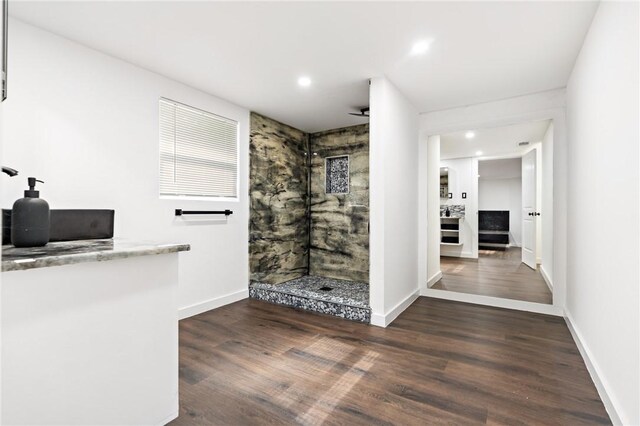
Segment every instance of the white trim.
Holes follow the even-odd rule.
[[[553,284],[551,280],[545,270],[542,264],[540,264],[539,270],[544,280],[552,294],[553,294]]]
[[[427,288],[429,288],[431,287],[439,281],[441,280],[443,275],[441,271],[439,271],[431,277],[428,281],[427,284]]]
[[[611,389],[600,369],[591,354],[583,339],[581,334],[577,329],[570,313],[565,310],[564,318],[569,330],[582,357],[589,373],[593,381],[597,391],[611,420],[614,425],[618,425],[631,424],[627,421],[624,421],[619,414],[623,411],[615,408],[620,406],[613,396],[613,393],[608,391]]]
[[[372,313],[371,318],[371,325],[382,327],[387,327],[394,320],[417,299],[420,295],[420,290],[416,288],[416,290],[399,303],[387,313],[383,314]]]
[[[187,201],[195,201],[214,202],[218,203],[231,202],[238,202],[240,201],[239,197],[226,197],[204,196],[193,196],[171,195],[162,195],[162,193],[159,197],[160,200]]]
[[[428,288],[422,292],[422,296],[468,303],[486,306],[496,307],[530,312],[558,316],[563,316],[563,309],[555,305],[500,298],[489,296],[461,293],[445,290]]]
[[[450,257],[461,258],[474,259],[478,259],[478,257],[474,257],[472,252],[467,251],[458,253],[445,253],[445,248],[444,250],[441,246],[441,257]]]
[[[245,299],[249,297],[249,291],[248,288],[243,290],[208,300],[188,306],[179,309],[179,319],[181,320],[213,309]]]

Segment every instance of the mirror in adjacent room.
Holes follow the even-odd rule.
[[[448,197],[448,168],[444,167],[440,167],[440,189],[439,191],[441,200],[442,199],[447,199]]]

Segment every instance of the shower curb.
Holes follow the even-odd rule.
[[[287,306],[309,311],[326,314],[353,321],[365,323],[370,323],[371,319],[371,308],[357,307],[339,303],[311,298],[274,290],[257,288],[249,286],[249,297],[255,299],[275,304]]]

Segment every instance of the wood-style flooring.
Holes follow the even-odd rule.
[[[479,250],[479,259],[470,259],[450,257],[441,257],[441,270],[444,277],[431,288],[457,292],[489,296],[533,302],[548,304],[552,304],[552,294],[542,276],[539,270],[534,270],[521,263],[521,248],[513,247],[504,251],[494,250]]]
[[[270,425],[293,424],[316,425],[428,425],[451,424],[556,425],[611,424],[563,318],[420,297],[386,329],[248,299],[184,320],[180,322],[180,415],[173,425]]]

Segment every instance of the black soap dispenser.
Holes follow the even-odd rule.
[[[12,209],[11,220],[11,242],[16,247],[37,247],[46,245],[49,241],[50,231],[50,209],[48,203],[44,200],[39,198],[39,191],[35,190],[36,182],[45,183],[33,177],[29,177],[28,180],[29,189],[24,191],[24,197],[15,202]]]

